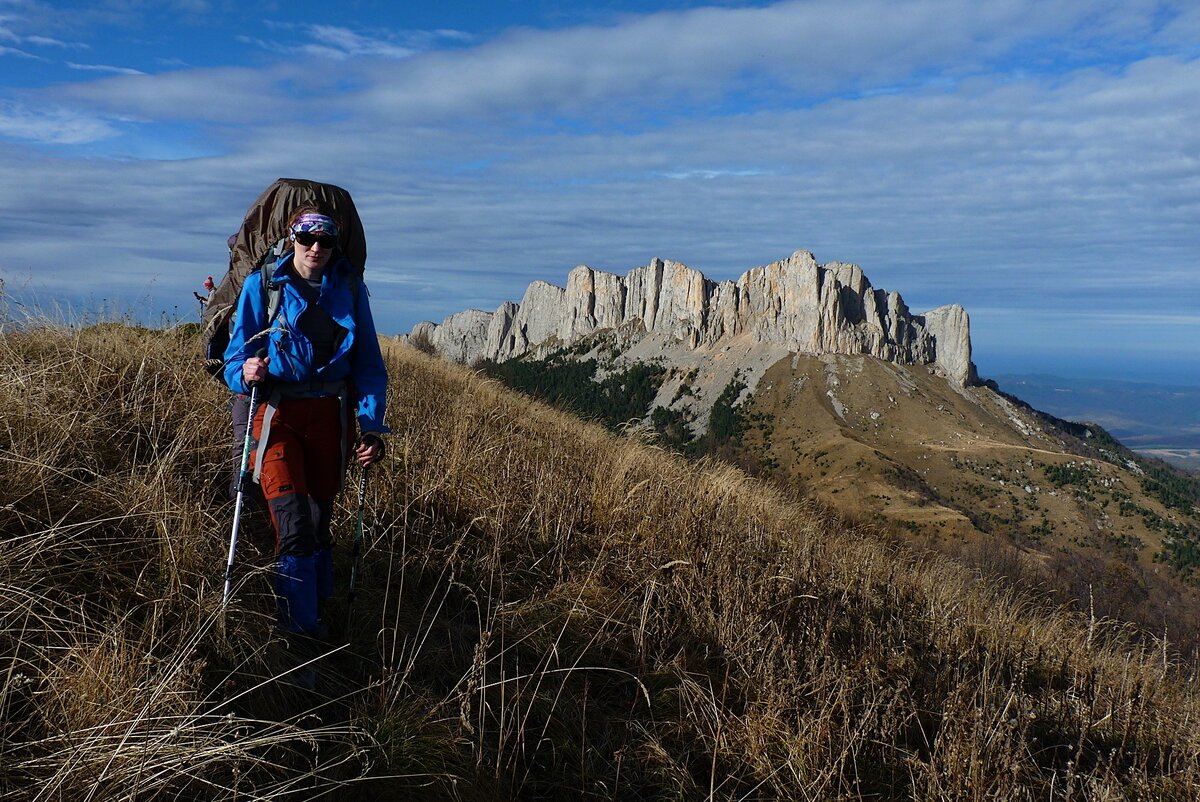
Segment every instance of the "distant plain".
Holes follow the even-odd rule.
[[[1103,379],[1066,378],[1047,374],[1001,374],[993,377],[1003,391],[1018,397],[1036,408],[1061,418],[1078,422],[1089,421],[1101,425],[1131,449],[1193,471],[1200,470],[1200,386],[1173,385]]]

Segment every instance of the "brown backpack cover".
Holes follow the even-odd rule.
[[[325,209],[337,221],[339,228],[338,246],[340,253],[348,259],[360,278],[365,268],[366,244],[362,224],[350,194],[344,189],[334,185],[302,179],[280,178],[267,187],[248,209],[231,250],[228,271],[208,297],[202,317],[206,367],[215,374],[219,369],[228,340],[229,324],[246,277],[261,265],[271,248],[287,235],[286,224],[296,209],[308,203]]]

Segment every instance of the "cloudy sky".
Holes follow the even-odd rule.
[[[983,373],[1046,371],[1079,376],[1120,376],[1200,385],[1200,4],[1192,0],[797,0],[779,3],[601,0],[573,10],[550,0],[474,0],[451,3],[250,3],[221,0],[0,1],[0,273],[9,299],[72,310],[116,309],[148,318],[195,315],[192,291],[226,267],[225,241],[254,197],[277,176],[299,176],[337,183],[353,192],[369,238],[368,281],[381,330],[395,333],[469,307],[493,309],[537,278],[561,284],[576,263],[621,273],[659,256],[683,262],[720,281],[805,248],[820,261],[858,262],[876,287],[899,291],[915,311],[961,302],[971,315],[975,360]]]

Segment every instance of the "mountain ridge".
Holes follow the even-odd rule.
[[[841,262],[818,264],[811,251],[799,250],[785,259],[747,270],[735,281],[713,281],[684,264],[658,258],[621,276],[580,265],[571,270],[564,288],[540,280],[530,283],[519,304],[505,301],[494,313],[471,309],[448,316],[439,324],[423,320],[401,340],[427,339],[443,356],[468,365],[480,359],[500,361],[524,355],[548,342],[568,346],[597,331],[641,325],[647,334],[660,334],[693,349],[717,347],[744,334],[752,341],[779,346],[790,352],[865,354],[901,364],[931,365],[960,388],[978,381],[971,357],[969,318],[961,304],[944,305],[919,315],[911,313],[898,292],[875,289],[858,265]]]

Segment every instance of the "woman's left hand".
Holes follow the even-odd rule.
[[[358,443],[355,448],[355,457],[361,466],[366,467],[381,459],[384,453],[384,447],[383,442],[378,435],[372,434],[364,434]]]

